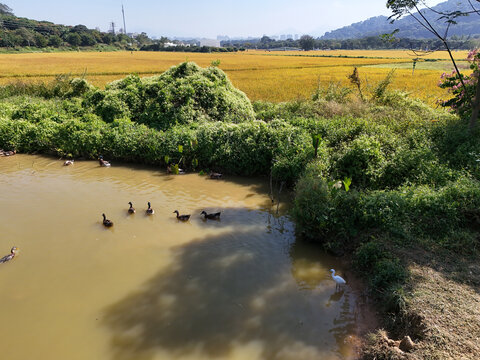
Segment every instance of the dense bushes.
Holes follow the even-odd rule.
[[[328,114],[329,119],[315,115],[310,118],[290,115],[289,122],[321,137],[325,155],[322,159],[309,164],[296,185],[295,202],[293,211],[298,235],[320,243],[326,248],[338,254],[349,252],[353,254],[354,266],[369,279],[368,284],[372,293],[382,298],[387,311],[398,311],[405,303],[402,287],[408,276],[406,264],[401,261],[398,249],[422,247],[428,251],[449,251],[468,256],[479,249],[477,230],[480,225],[480,132],[469,130],[465,121],[427,107],[398,93],[386,93],[373,102],[349,110],[344,104],[337,104],[337,115]],[[279,118],[277,114],[290,114],[287,107],[256,103],[256,107],[265,119]],[[298,106],[303,114],[320,113],[326,102],[321,99]],[[351,179],[351,184],[346,188],[344,181]],[[354,110],[358,116],[350,116]]]
[[[189,125],[176,125],[165,131],[159,131],[125,118],[106,123],[98,116],[85,113],[77,102],[68,100],[37,100],[30,102],[20,98],[14,101],[3,103],[0,111],[4,116],[0,121],[0,146],[7,148],[14,148],[21,152],[43,152],[63,156],[67,155],[75,157],[94,158],[100,154],[116,159],[166,166],[165,155],[174,163],[181,161],[181,166],[189,169],[195,166],[201,169],[212,168],[233,174],[250,175],[268,175],[273,164],[274,176],[280,180],[292,184],[302,171],[313,154],[310,133],[281,121],[266,123],[262,121],[250,121],[237,124],[221,122],[212,123],[206,122]],[[76,113],[78,117],[69,118],[69,114]]]
[[[425,185],[401,187],[395,190],[351,191],[337,190],[320,178],[311,177],[307,175],[297,183],[295,214],[297,222],[297,229],[306,236],[316,240],[329,241],[336,239],[342,242],[347,242],[354,235],[363,230],[369,231],[380,230],[404,239],[437,237],[441,238],[455,233],[458,229],[467,227],[472,221],[478,223],[480,218],[480,184],[477,180],[463,177],[448,183],[444,187],[434,188]]]
[[[161,75],[142,79],[133,75],[121,80],[115,81],[107,85],[105,90],[97,90],[88,94],[84,103],[87,108],[92,108],[95,113],[102,117],[104,121],[110,122],[117,118],[128,117],[134,121],[164,130],[178,124],[186,124],[203,121],[220,121],[237,123],[254,119],[255,115],[251,103],[244,93],[233,87],[223,71],[215,67],[203,69],[191,62],[182,64],[173,67]]]

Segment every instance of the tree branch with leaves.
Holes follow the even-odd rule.
[[[480,0],[466,0],[472,10],[439,11],[428,6],[424,0],[387,0],[387,7],[393,12],[389,18],[392,23],[401,18],[408,15],[414,19],[425,29],[442,42],[449,55],[451,61],[456,71],[452,75],[458,79],[459,83],[463,89],[463,93],[470,106],[471,111],[469,124],[471,129],[475,127],[478,121],[480,105],[480,81],[477,80],[476,89],[471,96],[469,96],[472,92],[464,81],[464,77],[459,69],[451,51],[448,40],[448,34],[450,27],[457,24],[457,19],[472,14],[480,15],[480,10],[473,4],[477,2],[480,6]],[[429,13],[438,16],[437,20],[441,20],[445,23],[446,27],[443,33],[427,15]],[[478,77],[474,70],[473,78]],[[478,73],[478,69],[475,71]]]

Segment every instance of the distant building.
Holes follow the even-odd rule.
[[[293,39],[293,35],[291,34],[287,34],[286,37],[286,39]]]
[[[204,39],[200,39],[200,46],[220,47],[221,47],[220,42],[220,40],[213,39],[209,39],[203,38]]]
[[[174,47],[178,46],[178,44],[169,42],[166,42],[164,45],[164,47]]]
[[[226,41],[230,40],[229,36],[225,35],[217,35],[217,40],[222,41]]]
[[[281,36],[280,34],[280,40],[286,40],[286,35],[282,34]]]
[[[294,40],[298,40],[299,38],[299,34],[295,34],[294,36]]]

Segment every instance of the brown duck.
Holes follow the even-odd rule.
[[[188,221],[190,217],[190,215],[179,215],[179,214],[178,210],[174,210],[176,211],[172,212],[177,214],[176,216],[178,220],[183,221]]]
[[[107,219],[106,220],[106,215],[104,214],[102,214],[103,218],[103,225],[106,227],[111,227],[113,226],[113,222],[111,220]]]
[[[201,214],[202,215],[204,215],[204,219],[207,219],[216,220],[220,219],[221,212],[213,213],[209,213],[211,214],[204,212],[206,211],[202,211]]]

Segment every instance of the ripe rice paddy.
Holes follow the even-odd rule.
[[[184,61],[193,61],[203,67],[209,66],[213,60],[220,60],[220,68],[226,72],[236,87],[244,91],[251,100],[264,100],[278,102],[309,97],[319,85],[324,86],[333,81],[348,85],[348,75],[352,73],[354,67],[358,67],[361,78],[365,86],[372,86],[385,78],[391,69],[395,69],[395,76],[391,88],[402,90],[431,103],[440,98],[449,97],[445,90],[438,88],[437,83],[442,72],[451,70],[451,65],[448,61],[448,54],[440,51],[427,55],[417,62],[415,71],[412,75],[412,61],[415,56],[411,52],[394,50],[336,50],[328,51],[295,52],[291,51],[282,52],[250,51],[238,53],[210,53],[150,52],[84,52],[5,54],[0,55],[0,84],[18,81],[27,82],[50,81],[59,75],[67,74],[73,77],[84,77],[94,85],[102,87],[112,81],[133,73],[143,76],[150,76],[161,73],[170,67]],[[455,57],[460,60],[466,57],[467,52],[454,52]],[[423,61],[426,59],[435,59],[443,61]]]

